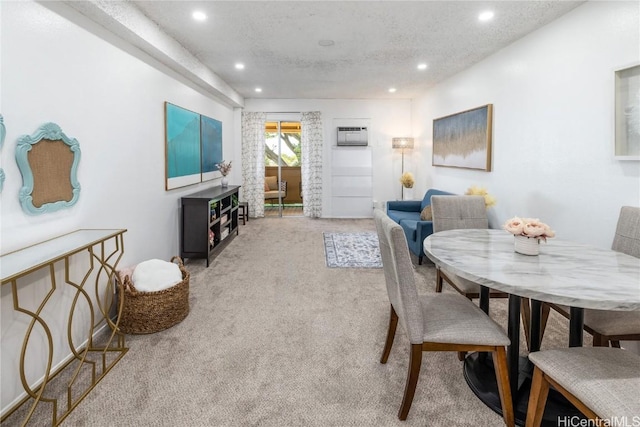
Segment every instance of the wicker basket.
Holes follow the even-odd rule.
[[[123,280],[118,273],[118,289],[120,297],[123,298],[123,306],[118,326],[123,333],[130,334],[146,334],[158,332],[168,328],[182,321],[189,314],[189,284],[190,274],[184,267],[182,260],[178,257],[172,257],[171,262],[177,261],[179,268],[182,273],[183,280],[170,288],[153,292],[140,292],[135,289],[129,276],[125,275]]]

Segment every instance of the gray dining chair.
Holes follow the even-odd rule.
[[[434,233],[442,231],[457,229],[488,229],[488,220],[484,198],[480,196],[431,196],[431,203]],[[444,281],[461,294],[470,299],[479,298],[480,290],[480,285],[472,281],[460,277],[450,272],[443,272],[441,268],[436,267],[436,292],[442,292]],[[490,291],[490,297],[508,297],[507,293],[496,291]]]
[[[434,233],[454,229],[488,229],[488,220],[484,197],[480,196],[431,196],[431,202]],[[444,281],[461,294],[470,299],[478,299],[480,294],[480,285],[474,282],[456,275],[450,272],[443,272],[441,268],[436,267],[436,292],[442,292]],[[528,298],[521,298],[521,310],[522,322],[527,344],[529,346],[530,307]],[[501,291],[489,290],[489,298],[508,298],[509,294]],[[464,355],[460,353],[459,358],[463,359]]]
[[[567,348],[546,350],[529,354],[529,359],[535,365],[527,412],[526,427],[539,427],[541,423],[550,386],[562,394],[579,410],[592,421],[587,425],[607,425],[611,422],[631,423],[640,413],[640,356],[630,351],[614,348],[592,347],[573,347]],[[568,426],[570,420],[565,420]]]
[[[376,210],[374,215],[388,296],[390,303],[390,315],[387,336],[380,362],[384,364],[388,359],[394,340],[397,324],[400,323],[408,338],[410,346],[408,371],[404,393],[398,416],[400,420],[406,420],[412,403],[420,371],[423,351],[475,351],[490,352],[493,357],[504,422],[508,426],[514,426],[514,417],[506,356],[506,347],[511,342],[503,329],[473,303],[461,295],[450,293],[418,295],[415,280],[414,269],[403,229],[380,210]]]
[[[607,346],[620,347],[620,340],[633,341],[640,340],[640,311],[614,311],[591,309],[584,309],[584,330],[593,336],[593,346]],[[640,207],[623,206],[620,211],[612,246],[612,250],[640,258]],[[568,319],[570,318],[569,307],[563,305],[548,303],[543,303],[541,329],[543,333],[549,313],[544,307],[548,306]]]

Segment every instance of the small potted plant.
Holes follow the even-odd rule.
[[[232,165],[232,161],[227,162],[224,160],[219,163],[215,164],[223,177],[221,181],[221,186],[223,187],[227,187],[228,185],[228,181],[226,177],[231,170]]]
[[[413,174],[410,172],[406,172],[401,175],[400,181],[402,184],[402,192],[403,200],[413,200],[413,187],[415,182]]]

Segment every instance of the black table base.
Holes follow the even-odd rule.
[[[489,354],[473,353],[466,357],[464,364],[464,376],[470,388],[479,399],[498,414],[502,415],[500,400],[492,359]],[[555,427],[559,425],[583,425],[575,424],[576,420],[587,419],[568,400],[554,389],[550,389],[541,426],[547,427]],[[533,367],[526,357],[520,357],[518,381],[518,390],[512,390],[514,397],[514,411],[516,425],[525,426],[527,409],[531,384],[531,378]],[[558,420],[565,420],[564,424]],[[575,420],[573,424],[568,420]]]

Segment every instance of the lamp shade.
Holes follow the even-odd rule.
[[[397,148],[402,148],[413,149],[414,147],[414,138],[408,137],[396,137],[392,138],[392,148],[396,149]]]

